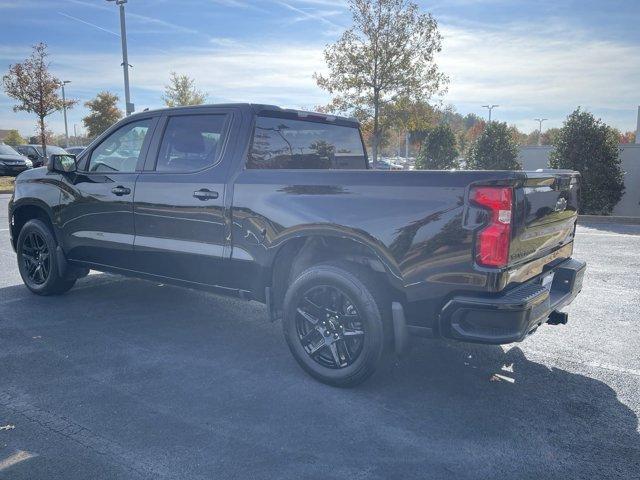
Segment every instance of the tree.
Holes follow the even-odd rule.
[[[83,123],[88,132],[89,137],[95,138],[123,117],[123,112],[118,109],[117,104],[119,100],[119,96],[106,91],[102,91],[92,100],[86,102],[85,105],[92,113],[83,118]]]
[[[64,83],[49,72],[50,63],[46,60],[48,56],[46,43],[39,43],[34,46],[31,56],[22,63],[10,65],[8,73],[3,76],[4,92],[10,97],[20,102],[13,107],[14,112],[23,111],[35,114],[38,118],[37,126],[42,147],[46,155],[46,125],[45,120],[48,115],[60,110],[65,106],[70,109],[78,100],[69,99],[64,102],[58,93]]]
[[[541,141],[542,145],[553,145],[559,133],[560,129],[558,128],[550,128],[543,132],[542,135]]]
[[[528,144],[529,136],[526,134],[520,131],[515,125],[511,125],[509,128],[513,141],[518,145],[526,145]],[[537,136],[537,131],[536,134]]]
[[[625,144],[631,144],[635,143],[636,139],[636,132],[634,131],[628,131],[624,133],[620,133],[619,138],[620,136],[620,142],[618,143]]]
[[[559,132],[554,144],[554,149],[550,156],[550,167],[576,170],[581,173],[581,207],[583,212],[589,214],[610,214],[615,206],[621,199],[625,189],[623,180],[624,176],[619,155],[619,133],[589,113],[578,108],[571,114],[567,118]]]
[[[441,170],[458,168],[458,151],[456,147],[456,138],[450,126],[446,124],[442,124],[437,126],[429,132],[418,157],[416,160],[416,168],[421,169]]]
[[[165,93],[162,99],[168,107],[186,106],[193,105],[200,105],[204,103],[207,95],[203,92],[196,89],[195,84],[195,80],[186,75],[179,75],[175,72],[171,72],[170,84],[165,86]]]
[[[18,130],[13,129],[15,130],[10,130],[4,140],[5,144],[14,146],[24,144],[26,143],[25,139],[19,134]]]
[[[488,123],[471,148],[468,164],[469,168],[481,170],[519,170],[521,167],[517,160],[518,154],[518,146],[514,140],[512,133],[506,123],[493,121]]]
[[[435,54],[441,50],[441,39],[436,20],[429,14],[420,13],[417,4],[407,0],[349,0],[349,7],[352,14],[353,24],[335,43],[326,47],[324,55],[328,70],[326,75],[314,74],[317,84],[334,96],[328,109],[338,112],[350,112],[363,121],[372,119],[372,156],[375,167],[385,122],[385,107],[402,98],[414,102],[421,101],[425,102],[435,93],[444,91],[446,76],[440,73],[434,59]]]
[[[403,97],[389,104],[382,113],[387,120],[390,129],[394,130],[393,133],[398,141],[396,143],[402,155],[411,150],[412,144],[419,149],[430,129],[437,125],[440,115],[434,107],[425,101],[414,101],[409,98]]]

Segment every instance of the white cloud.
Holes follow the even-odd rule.
[[[515,23],[497,28],[476,24],[461,24],[447,19],[440,24],[444,37],[443,50],[438,59],[441,69],[451,77],[449,91],[443,101],[454,104],[463,114],[472,111],[483,113],[481,106],[489,102],[502,105],[493,113],[497,119],[507,119],[527,132],[538,126],[531,120],[539,115],[550,118],[545,127],[558,126],[567,114],[580,105],[593,111],[607,122],[621,129],[628,130],[634,128],[640,73],[640,61],[636,45],[593,37],[590,32],[551,22],[543,24]],[[305,44],[291,42],[251,43],[236,38],[210,37],[205,47],[173,48],[168,51],[130,49],[131,75],[134,101],[138,108],[161,106],[160,96],[171,71],[188,74],[196,79],[197,86],[208,93],[211,101],[243,101],[280,104],[284,106],[309,108],[327,102],[328,96],[316,86],[312,78],[313,72],[324,70],[321,43]],[[57,75],[74,79],[69,91],[83,102],[104,88],[121,94],[122,76],[119,50],[115,48],[111,54],[51,50],[52,68]],[[0,128],[9,128],[14,120],[24,122],[24,116],[10,113],[8,99],[0,94]],[[0,61],[10,63],[20,60],[29,54],[29,48],[6,46],[0,46]],[[334,6],[330,0],[284,0],[290,5],[311,5]],[[85,110],[80,105],[70,115],[71,121],[78,123]],[[52,116],[51,125],[57,131],[61,130],[60,120]]]
[[[242,102],[271,103],[287,107],[302,107],[310,108],[328,101],[327,96],[316,86],[311,74],[323,66],[322,47],[294,45],[270,44],[257,46],[231,42],[226,39],[217,39],[211,48],[183,50],[177,49],[164,53],[130,54],[130,61],[134,66],[130,72],[133,99],[137,109],[162,107],[161,97],[171,71],[187,74],[195,78],[197,87],[207,93],[211,102]],[[80,118],[86,114],[82,104],[101,90],[109,90],[121,95],[122,83],[121,57],[117,51],[111,54],[62,52],[51,49],[51,57],[55,60],[51,68],[58,77],[72,78],[73,82],[67,90],[68,96],[81,99],[81,104],[69,113],[70,123],[80,123]],[[26,134],[32,131],[31,122],[25,114],[17,115],[10,111],[11,100],[0,94],[0,128],[22,128]],[[17,53],[11,49],[0,47],[0,60],[15,61],[12,56],[18,56],[18,60],[28,54],[28,49]],[[59,132],[64,128],[58,116],[54,114],[49,121],[52,129]]]
[[[441,67],[451,78],[450,88],[445,100],[456,105],[480,105],[490,102],[500,104],[501,111],[524,117],[518,124],[528,130],[533,128],[533,121],[526,118],[563,111],[562,118],[578,106],[599,110],[624,110],[635,111],[635,105],[638,100],[638,80],[640,76],[640,58],[635,45],[594,38],[587,32],[551,22],[543,25],[526,23],[513,24],[501,29],[461,27],[442,23],[441,29],[444,36],[443,51],[439,60]],[[615,125],[618,119],[610,119]]]

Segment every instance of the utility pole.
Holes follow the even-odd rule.
[[[409,150],[410,134],[408,130],[406,130],[405,133],[405,163],[408,162],[409,154]]]
[[[499,105],[489,104],[491,105],[483,105],[483,108],[487,108],[488,110],[488,120],[489,124],[491,122],[492,114],[492,110],[495,108],[499,107]]]
[[[538,137],[538,146],[541,146],[542,125],[543,122],[549,120],[546,118],[535,118],[534,120],[538,122],[539,122]]]
[[[129,81],[129,68],[127,47],[125,13],[125,4],[128,0],[106,0],[109,1],[114,1],[119,7],[121,35],[122,51],[122,63],[124,79],[125,101],[126,108],[125,108],[127,117],[136,110],[130,100]]]
[[[640,105],[638,108],[637,124],[636,129],[636,137],[635,142],[636,144],[640,144]]]
[[[76,144],[76,146],[78,142],[77,125],[78,124],[75,124],[73,125],[74,129],[74,141]]]
[[[65,91],[65,85],[71,83],[71,81],[65,80],[62,83],[61,87],[62,91],[63,108],[63,112],[65,131],[65,143],[66,141],[65,147],[68,147],[69,145],[68,124],[67,123],[67,111]]]

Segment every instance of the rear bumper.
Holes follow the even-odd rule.
[[[466,296],[458,296],[451,299],[443,308],[440,315],[440,328],[443,335],[457,340],[493,344],[501,344],[521,341],[547,320],[552,313],[570,303],[581,290],[586,263],[573,259],[569,259],[537,278],[513,289],[501,296],[484,297]],[[553,273],[553,281],[543,286],[542,280]]]

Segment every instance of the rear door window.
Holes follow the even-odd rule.
[[[252,146],[247,163],[247,168],[254,169],[367,169],[366,158],[359,130],[355,127],[314,121],[258,116],[254,132]]]
[[[165,130],[159,152],[155,171],[162,172],[185,173],[198,171],[211,166],[217,163],[221,153],[223,142],[223,132],[226,118],[224,114],[201,114],[197,115],[183,115],[170,117]]]

